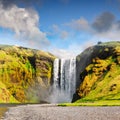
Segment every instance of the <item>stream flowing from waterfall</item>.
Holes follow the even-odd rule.
[[[53,90],[52,94],[54,95],[52,95],[53,99],[52,102],[54,103],[67,102],[71,102],[74,92],[75,94],[76,84],[76,58],[72,58],[70,59],[56,59],[54,60],[53,73],[54,74],[53,77]]]

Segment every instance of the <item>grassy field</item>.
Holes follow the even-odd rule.
[[[82,103],[82,101],[78,103],[77,102],[75,103],[62,103],[57,105],[60,106],[120,106],[120,100],[101,100],[97,101],[83,101]]]

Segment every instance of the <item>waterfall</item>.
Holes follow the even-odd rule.
[[[53,96],[52,96],[54,100],[51,101],[55,103],[60,102],[71,102],[74,92],[75,94],[76,84],[76,58],[72,58],[70,59],[55,59],[54,62],[53,71],[54,71],[53,75],[54,73],[53,78]]]
[[[54,89],[55,89],[59,87],[59,59],[55,59],[54,62],[53,71],[54,69],[54,76],[53,78],[54,80],[53,79],[54,83],[53,85]]]

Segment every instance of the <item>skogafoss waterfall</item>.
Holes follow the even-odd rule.
[[[55,103],[64,102],[71,102],[74,92],[75,94],[76,84],[76,58],[72,58],[70,59],[55,59],[54,61],[53,72],[54,70],[53,81],[53,96],[52,94],[53,100],[51,102]]]

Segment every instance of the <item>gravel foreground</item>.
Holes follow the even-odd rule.
[[[10,109],[6,112],[5,117],[1,120],[120,120],[120,107],[59,107],[55,105],[51,104],[44,104],[42,105],[26,105],[14,107],[10,107]]]

